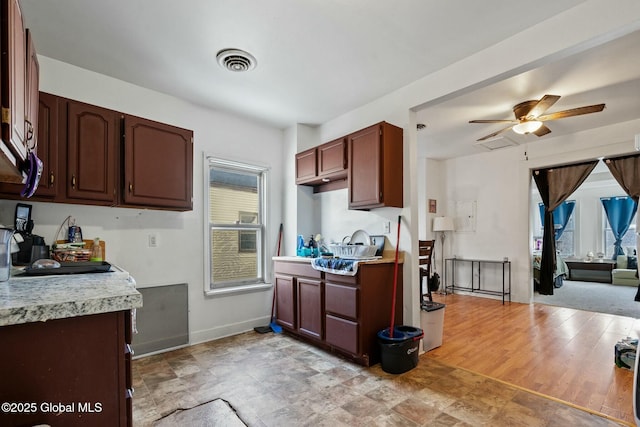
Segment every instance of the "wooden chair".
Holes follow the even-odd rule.
[[[432,301],[432,297],[428,282],[431,275],[432,256],[435,240],[419,240],[419,254],[418,258],[419,262],[420,298],[420,303],[424,302],[424,296],[427,295],[429,301]],[[426,295],[423,290],[423,283],[426,276],[427,280],[426,287],[427,290]]]

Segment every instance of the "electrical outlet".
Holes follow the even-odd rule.
[[[148,246],[151,247],[156,247],[158,246],[157,235],[154,233],[148,235]]]
[[[388,221],[384,222],[383,223],[383,234],[389,234],[390,232],[390,222]]]

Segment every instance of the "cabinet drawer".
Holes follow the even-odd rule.
[[[281,274],[285,274],[298,277],[301,276],[320,279],[322,274],[319,270],[314,270],[309,263],[295,262],[280,262],[276,261],[274,264],[274,269],[276,273]]]
[[[331,345],[350,352],[356,354],[358,353],[358,323],[344,319],[338,318],[328,314],[326,316],[326,342]]]
[[[330,283],[326,283],[325,288],[325,311],[351,318],[355,320],[358,316],[358,296],[359,288]]]
[[[358,284],[358,280],[359,274],[355,276],[341,275],[339,274],[325,273],[325,280],[328,282],[350,284],[354,285]]]

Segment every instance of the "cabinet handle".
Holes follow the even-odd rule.
[[[133,397],[134,391],[135,391],[133,387],[131,387],[126,389],[125,394],[126,399],[131,399]]]
[[[49,179],[51,187],[54,183],[54,178],[55,180],[54,174],[52,171],[50,174],[50,179]]]
[[[125,354],[130,354],[132,357],[135,354],[133,349],[130,344],[125,344]]]
[[[134,192],[133,191],[133,188],[132,183],[129,183],[129,188],[128,186],[129,192],[130,193]]]
[[[75,175],[72,175],[71,186],[72,184],[72,189],[75,189],[76,183],[76,179]]]

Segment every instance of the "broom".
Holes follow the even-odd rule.
[[[254,328],[255,331],[262,334],[270,332],[279,333],[283,332],[281,326],[277,324],[275,317],[276,288],[274,283],[270,323],[268,326],[259,326]],[[276,253],[279,257],[280,253],[281,242],[283,233],[283,223],[280,224],[278,241]]]

